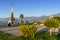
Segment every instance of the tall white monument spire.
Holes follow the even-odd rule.
[[[15,13],[14,12],[14,5],[12,1],[12,3],[11,12]]]
[[[8,23],[8,25],[11,25],[15,23],[14,16],[14,6],[12,1],[11,12],[11,13]]]

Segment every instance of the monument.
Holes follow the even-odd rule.
[[[15,24],[14,12],[14,6],[12,2],[11,13],[11,14],[9,18],[8,25],[9,26],[11,26]]]

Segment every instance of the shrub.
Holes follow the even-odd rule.
[[[50,30],[50,35],[51,35],[53,30],[51,29],[55,28],[53,29],[58,28],[59,24],[59,21],[57,19],[51,18],[52,19],[48,19],[44,22],[44,26],[45,25],[50,28],[49,32]]]
[[[20,25],[19,28],[23,35],[23,36],[28,37],[34,37],[34,36],[36,33],[37,29],[35,25]]]
[[[53,19],[47,19],[44,23],[47,27],[52,28],[57,28],[59,25],[59,21],[57,19],[51,18]]]
[[[60,16],[56,16],[54,17],[53,18],[58,20],[60,24]]]

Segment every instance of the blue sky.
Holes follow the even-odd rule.
[[[9,17],[11,13],[11,6],[13,1],[14,5],[14,15],[15,17],[19,17],[20,14],[23,13],[25,17],[26,16],[39,16],[37,17],[44,15],[50,15],[58,13],[60,13],[60,0],[0,0],[0,18],[2,18]]]

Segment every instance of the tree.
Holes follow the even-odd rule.
[[[58,20],[60,24],[60,17],[58,16],[54,17],[53,18]]]
[[[19,17],[21,18],[21,25],[23,22],[24,15],[22,14],[21,13]]]
[[[12,23],[15,19],[13,15],[13,11],[11,14],[11,18],[10,16]]]
[[[51,18],[52,19],[47,19],[44,23],[46,26],[50,28],[49,33],[50,31],[50,35],[52,35],[52,30],[53,32],[52,28],[54,28],[54,29],[58,27],[59,25],[59,21],[57,19]]]

